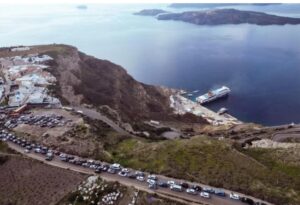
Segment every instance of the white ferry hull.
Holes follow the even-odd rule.
[[[196,101],[201,104],[203,104],[211,102],[216,100],[220,98],[222,98],[228,96],[231,91],[230,90],[228,87],[223,86],[223,87],[214,91],[213,91],[209,93],[214,93],[209,95],[208,93],[207,93],[203,95],[196,98]]]

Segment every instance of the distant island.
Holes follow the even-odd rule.
[[[145,9],[143,10],[142,10],[139,12],[134,13],[134,15],[138,15],[149,16],[157,16],[159,14],[168,13],[170,13],[166,11],[161,9]]]
[[[85,9],[89,8],[85,5],[79,5],[78,4],[77,9],[83,10],[87,10]]]
[[[173,3],[169,5],[169,7],[176,8],[211,8],[222,7],[239,6],[247,6],[251,5],[258,6],[265,6],[276,5],[280,5],[280,3]]]
[[[244,23],[260,25],[271,25],[300,24],[300,18],[283,17],[281,16],[273,15],[261,12],[249,11],[245,11],[234,9],[218,9],[202,11],[188,11],[180,13],[173,13],[162,10],[151,9],[147,10],[143,10],[140,12],[134,14],[139,15],[143,15],[148,16],[152,13],[158,13],[152,16],[157,16],[156,18],[159,20],[170,20],[181,21],[195,24],[200,25],[213,25],[234,24],[242,24]]]

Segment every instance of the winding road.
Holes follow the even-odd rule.
[[[109,181],[116,181],[126,186],[130,186],[134,187],[139,190],[145,191],[149,193],[155,193],[162,197],[177,201],[182,202],[189,204],[219,205],[246,205],[240,201],[234,200],[228,197],[231,191],[223,189],[227,196],[227,197],[220,197],[212,194],[210,199],[206,199],[199,196],[199,194],[195,195],[191,195],[184,192],[177,192],[173,191],[168,188],[159,188],[155,190],[148,189],[148,185],[146,182],[142,182],[126,177],[119,176],[118,174],[110,174],[106,172],[103,172],[99,174],[102,179]],[[52,161],[46,161],[44,155],[33,153],[24,153],[24,148],[17,145],[11,142],[7,141],[8,146],[12,149],[30,158],[41,161],[46,164],[53,166],[78,172],[91,175],[95,175],[94,171],[91,169],[61,161],[55,156]],[[241,197],[245,196],[252,199],[257,202],[263,202],[268,205],[272,205],[269,203],[253,197],[244,195],[245,194],[238,193]],[[172,180],[176,182],[184,180],[180,180],[158,175],[159,180],[166,180],[164,181]],[[209,187],[209,186],[201,184],[196,184],[205,187]]]
[[[125,130],[118,125],[107,117],[97,111],[93,109],[88,108],[81,106],[77,106],[72,108],[76,111],[82,111],[83,115],[84,115],[92,119],[96,119],[101,121],[109,125],[113,129],[117,132],[123,134],[129,134]]]

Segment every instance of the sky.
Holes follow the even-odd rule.
[[[190,0],[186,1],[182,0],[8,0],[0,0],[1,5],[2,4],[33,4],[31,3],[40,4],[63,4],[67,3],[74,4],[80,4],[99,3],[180,3],[178,2],[187,3],[300,3],[300,0]]]

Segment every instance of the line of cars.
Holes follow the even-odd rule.
[[[20,124],[25,124],[34,125],[42,127],[46,127],[51,128],[59,126],[64,126],[68,121],[63,118],[63,116],[59,115],[52,114],[46,115],[34,115],[30,114],[28,115],[20,115],[20,116],[16,118],[12,118],[5,122],[4,126],[7,128],[11,129],[14,128]]]
[[[4,130],[1,130],[0,133],[0,140],[3,141],[9,141],[14,143],[24,148],[24,152],[29,153],[32,151],[36,153],[44,154],[46,157],[45,159],[49,161],[50,161],[54,158],[54,154],[58,152],[57,151],[49,149],[48,147],[43,146],[39,144],[33,143],[29,141],[19,137],[15,136],[15,135]]]
[[[143,172],[139,171],[131,170],[127,168],[123,168],[120,164],[114,163],[115,164],[110,164],[89,159],[85,159],[75,156],[62,153],[56,150],[53,150],[45,146],[33,143],[24,139],[19,138],[12,134],[4,130],[0,130],[0,140],[5,141],[10,141],[20,146],[24,147],[24,151],[28,153],[32,151],[35,153],[44,155],[46,160],[50,161],[54,159],[55,155],[62,161],[64,162],[91,169],[96,173],[106,172],[112,174],[117,174],[122,177],[126,177],[130,179],[139,181],[147,183],[149,189],[155,190],[159,188],[168,188],[173,191],[180,192],[185,192],[191,195],[198,195],[201,197],[208,199],[213,195],[221,197],[228,197],[224,190],[207,187],[202,187],[198,185],[194,184],[190,184],[184,181],[178,182],[171,180],[167,180],[159,179],[157,175],[151,174],[147,174]],[[235,193],[230,193],[229,198],[233,200],[238,200],[250,205],[266,205],[265,203],[255,202],[251,199],[246,197],[242,197]]]

